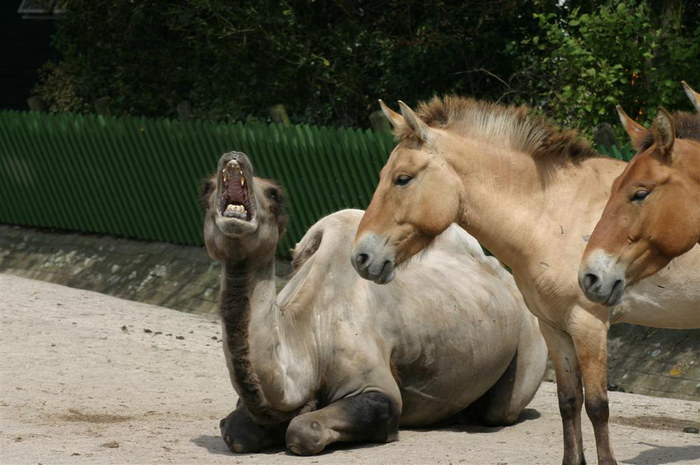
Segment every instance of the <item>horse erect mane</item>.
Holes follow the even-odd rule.
[[[676,134],[676,138],[681,139],[688,139],[700,141],[700,115],[680,111],[673,114],[674,123]],[[654,142],[654,134],[650,131],[641,143],[640,152],[647,150]]]
[[[600,156],[592,147],[573,130],[560,130],[543,117],[533,115],[526,106],[515,107],[450,95],[442,97],[435,97],[428,101],[420,103],[416,113],[427,125],[431,127],[455,131],[465,135],[481,138],[487,141],[501,144],[530,154],[534,157],[546,157],[558,160],[580,160],[592,157]],[[416,138],[409,127],[400,127],[395,130],[395,134],[400,140]]]

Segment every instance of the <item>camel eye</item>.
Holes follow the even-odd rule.
[[[412,176],[404,175],[403,174],[396,177],[395,181],[395,185],[402,186],[406,185],[407,184],[414,178],[410,177]]]
[[[266,193],[268,197],[272,200],[277,203],[281,203],[282,201],[280,194],[278,190],[274,188],[269,188]]]
[[[637,190],[632,196],[630,200],[633,202],[640,202],[646,198],[649,195],[650,191],[642,190]]]

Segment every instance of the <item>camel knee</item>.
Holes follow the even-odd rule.
[[[292,419],[287,429],[286,436],[286,440],[287,448],[293,453],[299,455],[312,455],[320,453],[331,441],[331,431],[319,422],[313,419],[308,419],[303,416],[299,416]]]
[[[487,426],[508,426],[514,424],[518,419],[522,409],[515,410],[511,409],[505,410],[501,409],[499,410],[488,410],[480,414],[480,419],[483,424]]]

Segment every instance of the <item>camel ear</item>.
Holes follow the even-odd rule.
[[[659,111],[654,122],[654,137],[658,147],[661,151],[663,156],[665,157],[669,156],[672,151],[675,138],[675,129],[673,117],[663,107],[659,107]]]
[[[695,92],[685,81],[681,81],[684,88],[685,92],[691,101],[696,110],[696,112],[700,113],[700,93]]]
[[[616,108],[620,122],[630,138],[632,146],[636,151],[640,150],[649,134],[649,132],[646,128],[629,117],[619,104]]]
[[[402,127],[405,125],[405,121],[403,117],[398,113],[390,109],[383,101],[384,100],[379,99],[378,101],[380,105],[381,109],[383,113],[389,121],[394,128]]]
[[[403,101],[399,101],[399,105],[401,110],[401,114],[409,127],[423,142],[427,143],[433,139],[433,130],[414,113]]]

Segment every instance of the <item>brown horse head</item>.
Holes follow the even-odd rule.
[[[240,152],[229,152],[221,156],[216,174],[203,182],[201,196],[202,207],[205,213],[204,222],[204,238],[207,251],[212,258],[221,262],[235,262],[245,259],[268,260],[274,257],[276,245],[285,231],[288,216],[285,210],[283,189],[274,181],[253,176],[253,168],[247,156]]]
[[[661,107],[651,131],[636,123],[618,108],[621,120],[638,152],[613,184],[610,197],[599,221],[590,237],[583,255],[579,272],[579,283],[586,296],[595,302],[614,306],[621,298],[625,287],[657,272],[668,264],[671,259],[688,251],[700,240],[700,117],[686,113],[677,113],[674,117]]]
[[[434,238],[450,226],[456,219],[461,210],[463,185],[460,178],[435,148],[435,139],[449,137],[440,130],[429,126],[404,103],[400,101],[401,114],[392,111],[380,100],[381,108],[393,126],[395,133],[400,139],[380,173],[378,186],[358,228],[351,260],[353,266],[362,277],[380,283],[387,283],[393,279],[396,267],[429,245]]]

